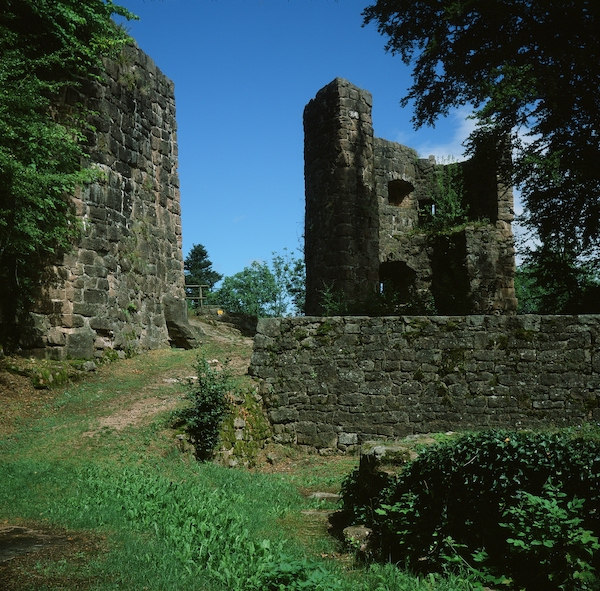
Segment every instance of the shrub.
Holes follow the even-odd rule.
[[[371,479],[369,499],[360,494],[361,480],[369,471],[364,468],[351,474],[344,485],[344,512],[354,520],[362,519],[373,529],[379,555],[395,561],[401,561],[418,570],[443,570],[455,562],[496,583],[514,581],[515,588],[579,590],[600,588],[592,575],[600,564],[598,537],[600,530],[600,441],[569,430],[550,432],[516,432],[493,430],[469,435],[426,450],[398,476],[378,479],[382,487],[374,491]],[[360,500],[358,507],[353,500]]]
[[[228,360],[223,363],[223,369],[219,371],[211,366],[204,355],[198,354],[195,367],[197,378],[187,380],[185,398],[189,400],[191,404],[187,407],[177,412],[176,417],[182,421],[194,447],[198,458],[204,460],[211,457],[218,444],[221,427],[226,416],[230,410],[230,403],[228,397],[233,387],[232,377],[228,367]]]
[[[567,495],[561,492],[549,481],[544,487],[543,496],[537,496],[523,491],[518,495],[519,505],[509,507],[502,516],[508,519],[508,523],[501,523],[501,527],[507,527],[515,537],[506,539],[512,547],[511,556],[517,555],[524,563],[533,562],[540,565],[540,569],[548,573],[548,578],[561,589],[575,588],[586,589],[593,587],[594,579],[594,569],[590,562],[596,551],[600,549],[598,537],[593,535],[592,531],[582,526],[584,520],[581,516],[586,501],[577,497],[567,502]]]

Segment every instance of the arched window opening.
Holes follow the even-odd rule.
[[[400,179],[396,180],[388,181],[388,201],[390,205],[399,206],[406,197],[416,189],[410,182]]]

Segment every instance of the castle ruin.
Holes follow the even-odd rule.
[[[460,165],[468,221],[459,227],[443,232],[428,232],[421,227],[424,212],[432,213],[439,188],[436,177],[443,165],[437,165],[434,158],[421,159],[413,149],[374,136],[371,116],[372,102],[371,94],[338,77],[319,91],[306,107],[304,114],[306,205],[305,228],[305,250],[307,281],[306,315],[323,315],[326,294],[342,295],[346,301],[358,303],[372,300],[374,295],[392,291],[405,303],[415,297],[432,300],[437,314],[515,314],[517,303],[514,291],[514,250],[511,223],[514,217],[512,187],[503,184],[498,174],[498,154],[479,154]]]
[[[357,450],[367,441],[402,438],[412,434],[502,427],[514,429],[575,425],[600,419],[600,315],[542,316],[515,314],[512,190],[501,182],[502,152],[496,147],[460,164],[467,212],[459,225],[428,227],[422,221],[435,215],[439,173],[447,171],[430,159],[420,159],[414,150],[373,136],[370,94],[339,78],[322,89],[304,110],[305,129],[307,317],[260,319],[249,372],[257,379],[276,443],[305,446],[326,453]],[[383,295],[390,289],[406,301],[416,293],[433,299],[437,314],[404,313],[403,302],[388,314],[325,314],[333,293],[359,304]]]

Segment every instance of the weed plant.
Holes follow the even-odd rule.
[[[320,290],[321,304],[324,316],[360,316],[364,315],[373,316],[422,315],[433,315],[437,313],[434,300],[430,293],[421,293],[412,286],[408,289],[408,293],[401,294],[391,286],[380,293],[374,292],[367,298],[360,300],[353,300],[348,298],[345,293],[330,286],[326,286],[324,290]]]
[[[231,410],[230,399],[233,387],[232,375],[228,367],[228,361],[224,362],[221,370],[212,367],[208,361],[205,354],[198,354],[195,366],[197,377],[187,380],[185,397],[190,404],[176,413],[176,419],[182,422],[195,448],[197,457],[203,461],[211,458],[219,442],[221,427],[227,415]]]
[[[462,165],[452,158],[448,158],[435,170],[435,186],[431,196],[434,206],[433,210],[419,212],[420,217],[419,222],[420,229],[429,232],[435,232],[446,231],[467,221],[468,212],[469,208],[465,201],[465,195]]]

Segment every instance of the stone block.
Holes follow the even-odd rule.
[[[95,334],[91,331],[82,330],[67,335],[66,340],[66,354],[69,358],[78,359],[89,359],[94,357],[94,350]]]
[[[73,319],[77,316],[82,317],[90,317],[96,315],[98,308],[97,304],[87,303],[83,303],[75,302],[73,305]]]
[[[338,394],[338,404],[342,406],[349,407],[359,407],[367,403],[367,396],[351,391],[347,392]]]
[[[277,337],[281,335],[281,320],[277,318],[260,318],[257,327],[257,332],[264,335],[268,337]]]
[[[94,289],[88,289],[83,292],[83,299],[85,304],[105,304],[107,300],[107,295],[106,291]]]
[[[66,343],[66,337],[63,329],[59,327],[52,327],[47,333],[47,341],[48,345],[53,346],[64,346]]]
[[[279,408],[273,409],[269,411],[269,417],[272,423],[287,423],[297,421],[299,417],[298,411],[294,408],[287,408]]]
[[[66,358],[66,347],[62,346],[55,346],[53,347],[47,347],[43,352],[46,359],[56,361],[64,361]]]
[[[312,438],[306,438],[305,444],[315,447],[319,449],[333,449],[337,448],[338,438],[337,433],[320,431]],[[302,443],[299,435],[298,437],[298,443]]]
[[[115,329],[114,321],[106,316],[99,316],[90,318],[89,323],[90,328],[96,331],[105,332],[105,333],[111,331]]]
[[[338,434],[338,445],[346,446],[353,445],[358,445],[358,433],[345,433],[343,432]]]
[[[105,267],[101,265],[85,265],[84,268],[84,272],[88,277],[93,278],[105,278],[107,275],[107,271]]]

